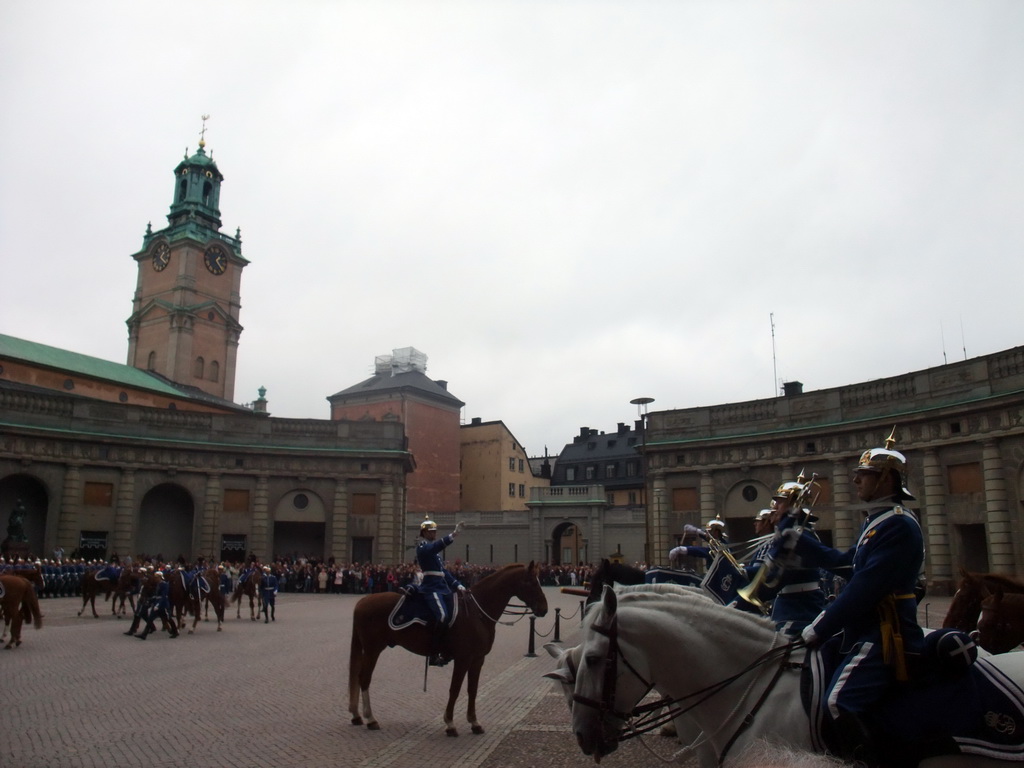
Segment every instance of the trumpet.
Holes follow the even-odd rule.
[[[765,586],[776,587],[785,569],[776,565],[769,555],[763,562],[749,583],[737,591],[738,597],[754,606],[766,616],[768,612],[768,606],[757,596],[760,589]],[[817,474],[813,473],[809,481],[806,482],[802,470],[796,481],[802,484],[802,488],[793,500],[787,515],[796,521],[792,527],[800,536],[805,528],[811,528],[814,524],[809,510],[817,500],[817,493],[812,500],[811,495],[816,485]],[[773,542],[781,536],[780,532],[776,531]],[[774,578],[769,583],[769,576],[774,568]]]

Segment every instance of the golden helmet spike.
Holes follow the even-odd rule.
[[[895,432],[896,426],[894,425],[889,436],[885,440],[885,448],[888,450],[892,450],[896,442],[895,437]]]

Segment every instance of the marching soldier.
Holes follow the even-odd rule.
[[[148,602],[148,611],[145,617],[146,626],[142,634],[137,635],[137,639],[145,640],[148,635],[156,631],[155,620],[159,618],[167,624],[171,638],[176,638],[179,632],[170,611],[169,592],[169,586],[162,571],[158,570],[154,572],[154,592]]]
[[[263,575],[260,580],[260,590],[262,598],[265,623],[269,623],[270,620],[276,621],[276,602],[275,597],[278,592],[278,579],[273,574],[270,565],[263,565]]]
[[[444,656],[442,646],[449,619],[448,604],[453,589],[462,592],[466,589],[445,567],[442,555],[445,549],[453,543],[456,536],[461,530],[464,524],[460,521],[453,532],[437,540],[437,525],[427,517],[421,525],[420,532],[421,539],[416,549],[416,558],[423,575],[422,583],[418,587],[419,592],[425,595],[434,617],[432,648],[428,661],[431,666],[442,666],[450,660]]]

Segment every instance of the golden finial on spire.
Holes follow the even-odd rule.
[[[205,122],[211,117],[207,113],[201,116],[203,125],[201,131],[200,135],[199,146],[201,149],[205,147],[205,135],[206,127]]]
[[[895,438],[895,431],[896,427],[895,424],[889,436],[885,440],[885,449],[891,451],[896,441]]]

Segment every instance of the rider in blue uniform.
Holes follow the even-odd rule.
[[[793,552],[794,538],[780,536],[770,542],[766,552],[762,553],[762,560],[768,563],[767,578],[755,596],[763,603],[771,603],[770,616],[775,623],[777,631],[796,637],[800,636],[803,630],[825,607],[825,596],[821,587],[820,568],[804,566]],[[807,508],[795,509],[796,504],[807,488],[802,476],[795,482],[783,482],[772,497],[770,522],[773,529],[785,520],[784,528],[796,525],[814,539],[818,538],[812,527],[816,519]]]
[[[265,622],[276,621],[276,596],[279,587],[277,577],[273,574],[270,566],[266,564],[263,568],[263,575],[260,580],[260,591],[263,602],[263,607]]]
[[[423,578],[418,590],[424,595],[434,617],[432,648],[428,663],[433,666],[442,666],[448,662],[442,651],[443,641],[449,618],[449,603],[453,589],[462,592],[465,588],[444,566],[443,553],[446,548],[451,545],[463,526],[462,522],[458,523],[454,531],[438,539],[436,523],[427,517],[421,525],[420,532],[421,539],[417,546],[416,555],[417,562],[423,574]]]
[[[882,448],[875,448],[862,453],[853,478],[859,499],[865,504],[865,519],[856,545],[845,553],[824,546],[805,529],[796,541],[795,551],[805,565],[818,566],[834,572],[838,567],[853,566],[846,588],[801,633],[808,645],[822,645],[822,653],[834,653],[840,661],[823,697],[824,714],[833,725],[842,758],[875,764],[877,756],[867,715],[896,681],[908,681],[907,655],[921,654],[924,634],[917,622],[916,588],[924,557],[923,535],[917,517],[901,503],[914,498],[907,489],[907,462],[903,455],[893,449],[895,429]],[[796,539],[794,528],[782,534]]]

